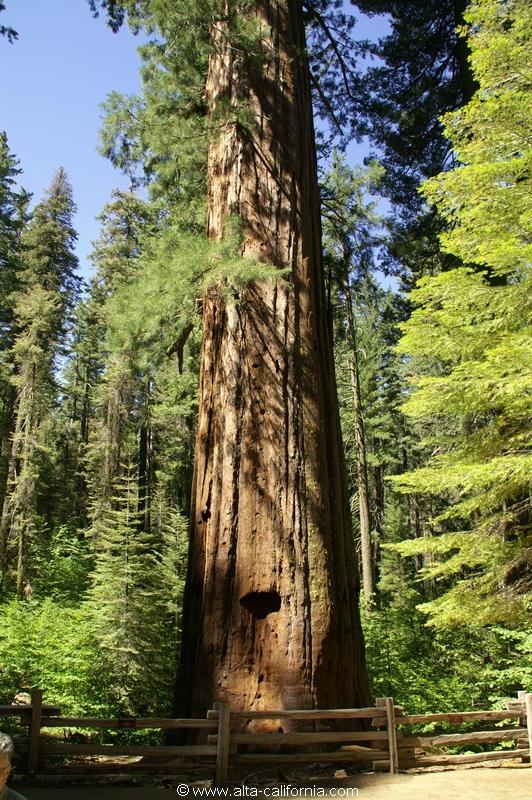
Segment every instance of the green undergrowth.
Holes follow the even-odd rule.
[[[532,633],[525,628],[507,628],[503,626],[435,628],[426,625],[426,616],[418,608],[421,598],[416,590],[404,588],[387,607],[363,611],[363,622],[369,673],[372,692],[374,697],[391,696],[410,714],[436,713],[478,710],[503,709],[507,700],[516,698],[518,689],[532,690]],[[423,732],[429,732],[436,727],[423,725]]]

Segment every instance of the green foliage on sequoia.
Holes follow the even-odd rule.
[[[239,219],[233,219],[228,226],[224,239],[220,243],[209,241],[205,235],[195,235],[183,230],[180,223],[163,228],[147,245],[136,280],[125,284],[114,295],[109,304],[110,318],[109,341],[111,348],[138,346],[152,364],[160,365],[174,349],[175,344],[186,329],[198,321],[202,296],[206,290],[217,291],[229,301],[237,303],[242,289],[253,281],[284,280],[288,271],[240,256],[241,239]],[[134,302],[138,296],[144,298],[142,303]]]

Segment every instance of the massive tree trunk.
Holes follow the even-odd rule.
[[[185,600],[181,667],[177,690],[177,705],[181,713],[202,714],[214,700],[225,699],[240,709],[354,706],[369,701],[358,609],[358,586],[344,476],[333,364],[323,288],[320,216],[311,103],[301,6],[296,0],[259,0],[254,9],[261,26],[261,45],[255,57],[243,54],[230,40],[223,21],[216,31],[206,90],[213,121],[220,112],[220,125],[209,148],[208,236],[220,240],[229,215],[239,215],[243,226],[242,256],[290,269],[289,286],[273,281],[249,284],[232,303],[213,288],[204,298],[200,396],[192,503],[191,546]],[[254,123],[246,128],[228,118],[227,106],[243,104],[252,111]]]

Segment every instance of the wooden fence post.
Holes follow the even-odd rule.
[[[32,689],[31,696],[31,718],[29,728],[29,734],[28,757],[27,768],[28,778],[33,781],[36,777],[39,759],[39,747],[42,716],[42,709],[43,691],[40,689]]]
[[[397,736],[395,718],[394,699],[388,696],[385,701],[387,720],[388,736],[390,755],[390,773],[395,774],[399,772],[398,750],[397,743]]]
[[[393,698],[376,698],[376,706],[386,708],[386,718],[388,738],[389,762],[389,773],[394,774],[399,772],[398,755],[397,740],[394,703]]]
[[[531,764],[532,762],[532,693],[526,693],[524,696],[525,708],[526,720],[526,724],[528,735],[528,743],[529,755],[528,759]]]
[[[230,723],[231,713],[229,703],[221,701],[214,704],[214,707],[218,712],[217,749],[216,761],[215,784],[216,787],[224,786],[227,782],[228,776],[228,768],[230,744]]]
[[[518,690],[517,695],[517,699],[519,703],[523,703],[523,713],[519,716],[518,721],[519,727],[523,728],[527,728],[527,718],[526,711],[525,698],[526,692],[523,690]],[[519,746],[526,747],[526,740],[522,739],[519,743]],[[522,756],[521,760],[522,764],[527,762],[527,756]]]

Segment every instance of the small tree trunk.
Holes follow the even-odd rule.
[[[202,714],[214,701],[225,700],[242,709],[354,706],[368,702],[369,696],[357,602],[358,586],[344,472],[331,345],[326,316],[321,257],[320,218],[311,104],[300,2],[260,0],[254,8],[262,34],[259,58],[251,58],[230,43],[223,22],[219,22],[209,69],[207,93],[212,119],[222,107],[246,104],[255,119],[251,130],[224,118],[209,148],[208,236],[220,240],[229,215],[239,215],[243,225],[243,256],[290,269],[290,289],[275,281],[249,284],[231,304],[213,288],[204,298],[200,393],[192,500],[191,542],[185,598],[181,663],[176,702],[181,714]]]
[[[0,464],[0,597],[2,593],[8,566],[8,552],[9,524],[7,499],[9,488],[9,482],[13,467],[13,438],[16,421],[16,389],[11,385],[9,392],[9,404],[5,416],[5,427],[1,441]]]
[[[150,381],[147,379],[142,391],[142,404],[140,412],[141,416],[138,435],[138,502],[139,522],[141,530],[148,531],[149,527],[150,501],[149,503],[150,489],[151,436],[150,421]]]
[[[369,496],[369,488],[364,427],[361,397],[356,326],[350,286],[346,280],[344,291],[347,315],[347,331],[350,347],[350,374],[354,416],[355,440],[359,509],[360,535],[360,558],[362,569],[362,584],[366,605],[370,602],[374,591],[372,547],[371,536],[371,520]]]
[[[8,393],[2,428],[0,432],[0,523],[3,512],[3,507],[4,501],[7,491],[9,467],[11,459],[12,447],[12,440],[15,424],[16,391],[14,386],[10,386]]]

